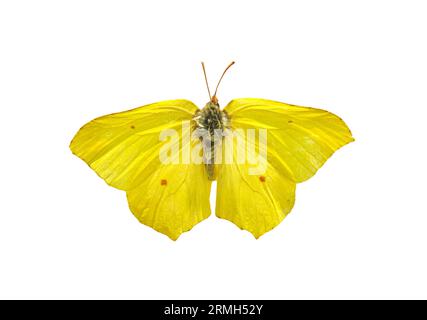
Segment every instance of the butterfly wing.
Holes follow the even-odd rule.
[[[259,174],[250,174],[251,165],[239,161],[239,153],[246,152],[245,147],[234,138],[231,142],[233,144],[232,151],[232,161],[229,163],[223,163],[218,166],[217,187],[216,213],[217,217],[231,221],[239,227],[250,232],[257,238],[280,223],[291,210],[294,204],[296,183],[284,174],[267,162],[267,167],[265,173]],[[246,143],[246,137],[239,134],[237,138]],[[223,154],[227,153],[227,143],[223,143]]]
[[[266,129],[267,133],[266,160],[265,172],[261,174],[250,174],[250,163],[239,163],[237,152],[242,146],[234,140],[233,162],[221,164],[218,175],[218,191],[216,211],[217,216],[231,221],[241,228],[250,231],[255,237],[259,237],[279,224],[292,208],[295,197],[295,185],[312,177],[315,173],[337,149],[354,140],[348,127],[340,118],[329,112],[318,109],[296,106],[268,100],[247,98],[233,100],[224,108],[230,119],[232,130],[244,130],[238,134],[247,146],[254,143],[256,150],[260,148],[259,140],[250,140],[242,132],[248,129]]]
[[[102,178],[110,185],[127,192],[130,209],[141,222],[167,235],[173,239],[177,239],[181,233],[188,230],[210,214],[209,201],[210,183],[206,177],[203,165],[199,165],[172,160],[168,163],[162,162],[159,156],[161,150],[168,144],[182,155],[183,149],[187,149],[190,142],[183,138],[191,128],[183,126],[183,122],[190,122],[194,113],[199,109],[192,102],[185,100],[171,100],[148,105],[131,110],[97,118],[83,126],[74,137],[70,145],[72,152],[83,160]],[[160,139],[161,133],[166,130],[176,132],[176,139]]]
[[[187,164],[181,162],[177,164],[161,165],[146,178],[141,180],[140,184],[136,187],[127,191],[127,196],[130,209],[140,222],[168,236],[174,241],[184,232],[188,231],[195,225],[205,219],[210,215],[210,206],[209,202],[211,183],[208,179],[204,164],[195,164],[191,162]]]

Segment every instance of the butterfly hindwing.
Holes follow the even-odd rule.
[[[140,222],[168,236],[173,240],[177,239],[181,233],[188,231],[195,225],[205,219],[210,215],[210,207],[209,200],[211,183],[208,179],[204,164],[188,163],[179,163],[159,166],[148,178],[143,180],[137,187],[127,191],[127,196],[130,209]]]
[[[230,163],[224,163],[219,166],[217,182],[216,216],[231,221],[239,227],[250,232],[257,238],[266,232],[272,229],[282,221],[291,210],[294,204],[295,198],[295,189],[296,183],[267,163],[266,172],[258,174],[250,174],[250,169],[253,168],[250,164],[240,162],[238,153],[246,152],[243,146],[237,142],[237,139],[233,139],[233,161]],[[244,135],[236,134],[241,141],[248,142]],[[226,143],[223,146],[223,155],[227,152],[226,147]]]

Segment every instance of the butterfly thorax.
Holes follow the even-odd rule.
[[[215,159],[216,151],[221,145],[225,130],[229,128],[229,118],[226,112],[221,110],[218,104],[211,101],[207,103],[203,109],[196,112],[193,118],[195,122],[197,134],[202,143],[203,153],[203,159],[209,180],[216,180]]]

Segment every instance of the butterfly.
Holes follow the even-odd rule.
[[[328,111],[257,98],[233,99],[224,109],[220,108],[217,97],[218,87],[224,75],[234,62],[232,62],[221,75],[213,95],[211,95],[204,64],[202,63],[205,80],[209,95],[209,101],[201,110],[189,100],[173,100],[158,102],[133,109],[96,118],[83,126],[72,139],[70,146],[72,152],[87,163],[108,185],[126,192],[129,208],[140,222],[175,240],[184,232],[188,231],[211,214],[209,198],[212,181],[217,180],[216,216],[228,220],[257,238],[277,226],[294,207],[296,184],[310,179],[335,151],[354,140],[351,131],[342,119]]]

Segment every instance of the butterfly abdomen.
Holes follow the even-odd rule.
[[[216,180],[216,174],[215,157],[217,148],[221,147],[224,130],[229,127],[229,120],[227,114],[223,111],[220,110],[219,105],[211,102],[208,102],[203,109],[197,112],[193,118],[196,124],[196,129],[198,132],[198,136],[202,143],[203,153],[203,159],[209,180]]]

